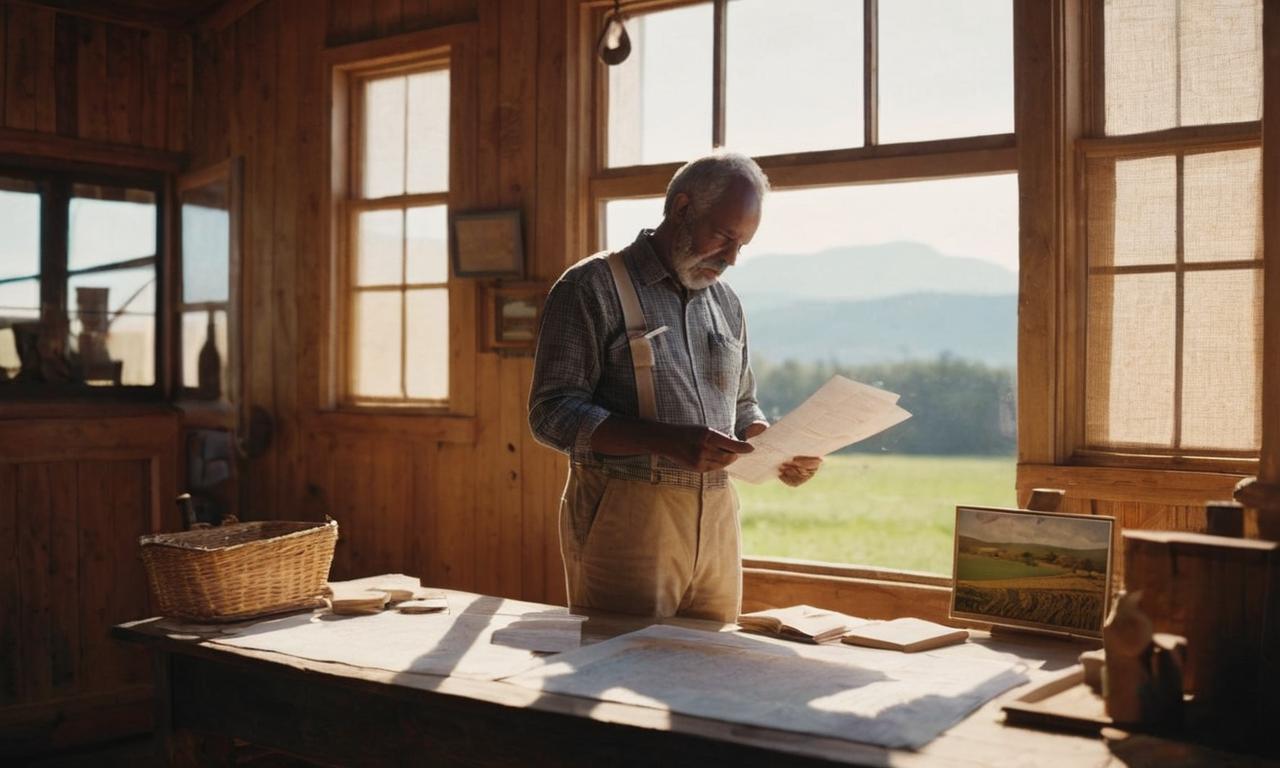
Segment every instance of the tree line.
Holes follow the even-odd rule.
[[[900,395],[899,405],[911,413],[912,418],[876,436],[848,448],[841,452],[947,455],[1012,455],[1016,447],[1015,415],[1016,411],[1015,378],[1013,368],[994,367],[944,354],[934,360],[914,360],[862,365],[846,365],[833,362],[802,362],[793,360],[777,363],[753,358],[752,365],[757,381],[757,398],[770,421],[775,421],[798,406],[832,376],[838,374]]]

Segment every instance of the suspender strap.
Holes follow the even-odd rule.
[[[655,356],[643,311],[633,282],[623,260],[622,252],[612,252],[607,259],[621,306],[628,339],[636,386],[640,418],[653,421],[657,420],[656,398],[653,375]],[[657,483],[657,454],[651,454],[651,481]]]

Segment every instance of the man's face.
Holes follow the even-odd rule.
[[[743,181],[732,183],[718,201],[699,215],[692,210],[686,197],[682,202],[679,195],[673,212],[678,218],[672,245],[672,265],[681,284],[691,290],[704,289],[713,284],[728,267],[736,263],[739,250],[753,238],[761,219],[761,202],[751,184]]]

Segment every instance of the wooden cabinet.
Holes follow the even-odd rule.
[[[145,655],[108,637],[111,625],[150,613],[144,570],[138,555],[138,536],[164,528],[175,529],[178,518],[170,514],[175,488],[178,423],[175,413],[159,408],[153,414],[119,417],[0,420],[0,755],[22,754],[150,730],[152,713],[152,671]]]

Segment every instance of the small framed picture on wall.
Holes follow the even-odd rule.
[[[507,210],[454,213],[452,217],[452,233],[454,274],[459,277],[483,277],[520,279],[524,277],[524,262],[521,212],[517,209]]]
[[[482,286],[482,309],[484,316],[484,337],[487,350],[534,351],[547,287],[541,283],[512,283]]]

